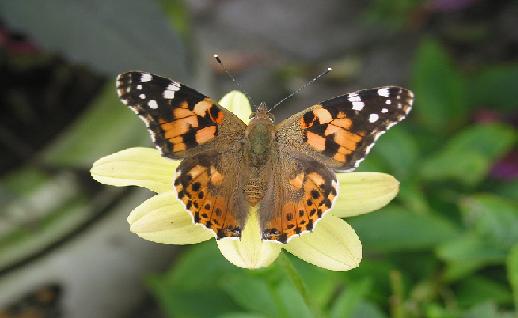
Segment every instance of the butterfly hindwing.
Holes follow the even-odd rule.
[[[390,86],[363,90],[336,97],[315,105],[289,118],[278,125],[278,141],[292,147],[298,143],[302,144],[305,151],[314,158],[323,162],[338,171],[350,171],[355,169],[368,153],[380,135],[397,123],[404,119],[411,109],[413,101],[413,95],[411,91],[400,87]],[[287,130],[298,131],[298,134],[286,133]]]
[[[241,152],[230,152],[221,153],[211,152],[202,154],[183,160],[178,168],[174,185],[180,199],[183,203],[186,209],[192,216],[195,223],[200,223],[214,232],[217,238],[232,237],[240,237],[241,233],[248,211],[248,204],[243,194],[241,172],[243,168],[240,164],[240,158]]]
[[[116,81],[117,91],[122,102],[127,105],[146,123],[154,143],[164,156],[176,159],[183,158],[207,150],[201,146],[213,144],[216,138],[223,134],[228,136],[237,135],[236,131],[244,132],[246,125],[230,112],[219,106],[208,97],[184,85],[166,78],[143,72],[127,72],[118,76]]]
[[[312,230],[316,224],[332,206],[338,192],[338,185],[335,173],[320,163],[310,158],[299,156],[295,156],[291,153],[279,150],[273,171],[273,177],[269,188],[260,204],[260,215],[262,235],[263,240],[273,240],[286,244],[291,238]]]

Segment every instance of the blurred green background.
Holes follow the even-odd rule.
[[[467,318],[518,317],[518,1],[448,0],[299,1],[175,0],[139,1],[63,0],[1,0],[0,11],[0,317],[207,317],[242,318],[273,317],[330,317],[377,318],[392,317]],[[235,87],[211,58],[217,52],[254,100],[271,105],[330,65],[335,71],[275,110],[279,120],[316,102],[354,90],[385,85],[400,85],[412,89],[416,96],[415,108],[407,120],[382,137],[359,170],[387,172],[401,180],[401,193],[387,208],[348,220],[362,239],[365,256],[359,268],[346,272],[328,272],[283,254],[270,268],[253,271],[236,268],[220,255],[214,240],[191,247],[164,246],[144,241],[130,233],[125,219],[129,212],[152,193],[138,189],[119,189],[98,184],[88,174],[94,160],[127,147],[151,144],[143,124],[115,98],[114,77],[121,72],[137,69],[171,77],[218,99]]]

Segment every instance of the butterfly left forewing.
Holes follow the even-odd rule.
[[[338,171],[350,171],[355,169],[368,153],[378,138],[391,127],[404,119],[411,109],[413,101],[413,93],[406,89],[394,86],[387,86],[378,88],[362,90],[333,98],[312,106],[280,123],[277,128],[277,138],[287,149],[300,150],[310,156],[324,163],[328,166]]]
[[[183,159],[177,170],[174,185],[179,200],[183,203],[186,210],[192,215],[194,223],[199,223],[213,231],[218,238],[229,237],[240,237],[248,206],[240,193],[241,165],[242,146],[241,142],[244,137],[246,126],[239,118],[204,95],[182,84],[153,74],[140,72],[129,72],[117,76],[117,91],[122,102],[127,105],[144,121],[156,146],[164,156],[175,159]]]
[[[129,72],[118,75],[116,83],[118,94],[122,102],[135,112],[145,123],[156,146],[164,156],[176,159],[180,159],[209,150],[216,146],[220,149],[237,141],[244,133],[246,126],[239,118],[214,102],[208,97],[184,85],[166,78],[143,72]]]

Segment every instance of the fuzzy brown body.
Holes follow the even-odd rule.
[[[248,167],[250,171],[245,182],[244,192],[248,203],[252,206],[256,206],[264,196],[270,179],[272,174],[272,156],[274,145],[275,129],[272,116],[266,116],[267,112],[260,108],[256,117],[251,120],[246,130],[245,136],[246,136],[244,148],[246,155]]]
[[[229,111],[215,103],[209,98],[186,86],[162,77],[143,72],[128,72],[117,77],[117,91],[123,103],[127,104],[146,123],[155,144],[163,156],[182,161],[177,169],[174,184],[179,199],[192,216],[195,223],[200,223],[214,232],[217,238],[240,237],[251,207],[258,207],[262,239],[285,243],[291,238],[313,229],[315,225],[332,206],[338,192],[335,171],[352,171],[363,159],[379,136],[389,128],[404,118],[411,108],[413,97],[411,92],[399,87],[383,87],[346,94],[314,105],[275,125],[272,115],[264,104],[260,104],[248,125]]]

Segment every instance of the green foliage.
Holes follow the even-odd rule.
[[[448,221],[435,215],[429,215],[417,214],[397,206],[393,206],[383,209],[382,211],[369,214],[351,219],[350,223],[360,237],[364,246],[374,251],[399,251],[406,250],[427,249],[452,238],[458,233],[454,225]]]
[[[486,176],[488,171],[495,161],[507,152],[513,145],[516,138],[516,134],[512,128],[501,124],[487,124],[485,125],[474,125],[451,137],[441,149],[437,153],[433,154],[423,163],[421,172],[424,178],[428,180],[440,180],[445,179],[454,180],[467,185],[475,185],[482,181]]]
[[[467,84],[463,75],[458,72],[448,55],[437,42],[430,40],[425,40],[417,50],[416,59],[413,71],[413,87],[416,98],[416,105],[414,113],[420,125],[431,130],[436,134],[442,135],[456,128],[466,120],[466,114],[468,110],[468,102],[465,97],[467,92]]]

